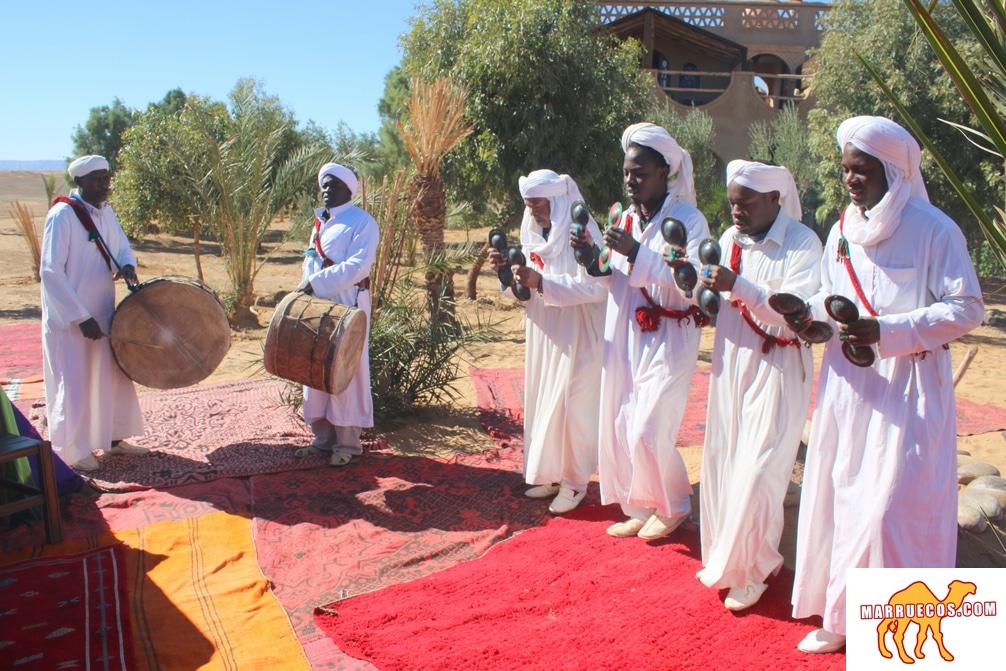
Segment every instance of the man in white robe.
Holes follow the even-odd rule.
[[[861,319],[840,327],[843,339],[854,346],[875,348],[876,360],[864,368],[852,364],[842,355],[842,339],[834,338],[825,347],[809,444],[800,509],[793,605],[793,617],[823,616],[823,628],[811,632],[798,646],[803,652],[831,652],[844,646],[846,626],[846,569],[871,567],[926,568],[955,566],[957,533],[956,420],[950,353],[946,344],[981,324],[984,310],[980,286],[959,227],[930,203],[920,174],[920,146],[903,127],[880,117],[854,117],[843,122],[836,133],[842,156],[843,179],[852,200],[829,235],[822,262],[822,288],[810,303],[816,319],[828,319],[823,299],[835,293],[856,303]]]
[[[784,564],[778,548],[784,524],[783,505],[809,407],[814,372],[812,354],[767,301],[774,293],[786,292],[807,299],[819,290],[822,246],[816,234],[800,222],[801,208],[793,177],[786,168],[735,159],[727,165],[728,198],[734,225],[721,236],[722,265],[704,266],[699,279],[707,287],[723,294],[715,331],[700,492],[702,568],[700,582],[713,589],[729,589],[724,605],[735,612],[753,606],[766,590],[765,580]]]
[[[524,477],[531,487],[525,494],[532,498],[553,498],[548,509],[555,515],[564,514],[576,508],[584,498],[589,480],[597,469],[597,410],[599,402],[604,318],[604,288],[595,282],[584,283],[586,271],[576,263],[573,250],[568,243],[572,225],[571,204],[583,199],[573,179],[550,170],[536,170],[518,181],[526,206],[519,237],[528,265],[512,267],[518,283],[534,290],[526,304],[526,343],[524,439]],[[497,271],[507,263],[496,249],[490,250],[490,266]],[[600,238],[599,226],[591,218],[588,225],[595,237]]]
[[[372,216],[351,202],[358,188],[358,180],[350,169],[335,163],[322,165],[318,175],[324,206],[315,210],[316,222],[305,257],[301,286],[303,291],[340,304],[357,307],[366,313],[368,321],[368,339],[365,343],[358,367],[348,387],[338,395],[304,386],[302,411],[306,423],[311,427],[314,436],[311,446],[297,451],[298,457],[330,451],[329,465],[341,466],[350,462],[353,456],[362,454],[361,429],[374,426],[369,365],[369,321],[371,312],[370,271],[375,260],[379,242],[379,226]]]
[[[81,156],[67,167],[76,185],[68,198],[60,197],[46,215],[40,261],[44,387],[49,435],[54,451],[76,470],[88,472],[101,468],[92,451],[118,455],[143,455],[149,450],[121,440],[144,432],[135,386],[116,365],[107,337],[116,303],[114,280],[121,277],[130,285],[137,284],[135,256],[112,208],[107,203],[110,183],[109,164],[102,156]]]
[[[664,260],[665,243],[660,224],[668,216],[682,221],[687,231],[687,256],[697,265],[699,243],[709,235],[708,224],[696,205],[690,155],[662,127],[643,122],[627,128],[622,137],[624,179],[632,204],[616,225],[605,230],[604,243],[612,250],[610,270],[598,280],[608,286],[599,421],[599,478],[603,504],[618,502],[628,519],[611,525],[606,532],[615,537],[637,536],[649,540],[668,535],[690,516],[691,484],[676,442],[698,353],[703,314],[674,282],[672,269]],[[570,238],[574,247],[593,242],[586,235]],[[598,274],[596,263],[590,273]]]

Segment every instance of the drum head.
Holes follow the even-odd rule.
[[[113,317],[110,329],[110,342],[114,357],[125,374],[139,384],[158,389],[172,389],[193,385],[209,376],[222,361],[230,347],[230,330],[225,310],[214,294],[202,284],[190,278],[164,278],[151,279],[120,302]]]

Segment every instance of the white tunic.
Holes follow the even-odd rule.
[[[365,343],[358,368],[350,384],[342,393],[335,395],[305,386],[302,411],[307,424],[324,418],[334,426],[373,427],[373,411],[369,365],[369,322],[371,310],[370,290],[360,290],[356,285],[368,277],[375,259],[379,242],[379,229],[374,217],[349,202],[330,210],[330,219],[321,226],[320,233],[322,252],[334,264],[323,269],[323,260],[315,251],[313,234],[304,260],[302,283],[310,282],[315,296],[348,306],[356,306],[368,315],[368,342]],[[325,210],[321,208],[315,211],[318,218]]]
[[[657,330],[643,333],[635,316],[636,308],[648,305],[640,289],[644,286],[653,300],[663,308],[684,311],[693,305],[674,283],[672,270],[664,261],[665,242],[660,231],[660,222],[669,215],[684,222],[688,236],[687,254],[697,268],[698,246],[709,234],[707,222],[699,210],[683,202],[670,203],[670,197],[643,232],[634,206],[626,213],[632,217],[632,235],[641,245],[631,272],[626,255],[612,253],[611,275],[604,279],[609,288],[606,313],[599,432],[599,473],[602,502],[655,510],[666,517],[689,514],[691,487],[684,463],[675,443],[688,395],[690,379],[696,366],[701,332],[692,320],[660,319]]]
[[[134,386],[115,363],[108,339],[89,340],[80,333],[79,323],[94,317],[103,333],[108,333],[115,306],[114,263],[110,271],[96,243],[88,240],[88,233],[70,206],[60,202],[50,209],[45,222],[40,261],[42,318],[43,369],[49,436],[54,449],[66,463],[73,465],[90,455],[93,450],[109,450],[111,441],[143,433],[142,419]],[[85,203],[97,230],[107,244],[113,258],[121,265],[136,265],[136,259],[112,208],[106,203],[99,209]],[[70,197],[78,196],[75,188]]]
[[[542,293],[533,290],[526,306],[526,359],[525,366],[524,471],[527,484],[562,483],[575,488],[586,485],[597,468],[597,409],[599,404],[604,320],[604,287],[593,281],[585,282],[586,272],[576,263],[573,250],[567,243],[559,247],[562,251],[554,257],[541,259],[541,266],[532,258],[528,263],[542,274]],[[570,220],[565,216],[565,226],[553,223],[549,239],[568,240]],[[539,225],[530,223],[528,235],[537,242],[544,242]],[[599,229],[591,222],[591,234],[596,240],[600,235]]]
[[[984,311],[980,287],[960,230],[946,215],[919,198],[912,197],[901,214],[901,222],[891,237],[870,248],[850,244],[852,262],[865,295],[878,313],[881,334],[875,364],[859,369],[844,359],[837,337],[828,343],[824,352],[800,505],[793,617],[823,616],[823,628],[844,635],[846,569],[862,567],[954,567],[957,535],[956,421],[950,352],[943,345],[980,325]],[[844,265],[836,260],[839,226],[832,227],[822,262],[822,289],[812,303],[816,319],[824,318],[823,297],[840,293],[858,304],[861,316],[868,314],[858,297]]]
[[[721,236],[722,265],[729,266],[734,244],[742,250],[740,273],[731,292],[723,292],[715,333],[700,492],[703,584],[716,589],[739,587],[763,581],[784,563],[778,547],[784,525],[783,504],[809,407],[813,378],[812,350],[804,345],[773,346],[766,354],[763,350],[765,339],[750,326],[731,301],[741,300],[760,327],[769,334],[791,342],[796,336],[767,302],[769,297],[782,291],[806,298],[815,295],[820,285],[821,243],[813,231],[781,211],[762,242],[755,242],[732,227]]]

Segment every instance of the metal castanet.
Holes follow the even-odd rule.
[[[840,295],[829,295],[824,302],[825,309],[836,322],[847,325],[859,320],[860,316],[857,306],[849,299]],[[843,331],[839,337],[843,340],[842,347],[842,352],[849,362],[860,367],[869,367],[874,363],[876,356],[871,346],[857,345],[846,341],[847,332]]]
[[[705,266],[716,266],[720,265],[722,253],[718,241],[710,237],[705,239],[700,243],[698,253],[700,262]],[[698,298],[699,307],[708,315],[712,316],[719,313],[721,297],[717,292],[702,286]]]
[[[506,257],[511,265],[526,266],[527,262],[521,248],[515,245],[510,245],[507,250]],[[519,284],[515,278],[511,285],[512,292],[520,301],[526,301],[530,299],[531,295],[531,290],[529,287]]]
[[[505,232],[498,228],[494,228],[489,231],[488,238],[490,247],[497,250],[505,259],[507,258],[508,242]],[[502,286],[507,287],[512,287],[514,283],[514,277],[511,269],[508,264],[499,269],[497,273],[498,278]]]
[[[660,231],[662,236],[669,247],[667,255],[667,262],[670,263],[680,259],[687,244],[687,230],[682,221],[668,216],[661,223]],[[686,263],[673,268],[673,275],[676,285],[690,298],[698,282],[697,272],[691,263]]]
[[[135,382],[155,389],[172,389],[193,385],[209,376],[223,360],[230,347],[230,329],[225,310],[213,291],[196,279],[179,276],[159,276],[138,285],[117,306],[107,333],[114,358],[122,371]]]
[[[809,314],[809,307],[804,299],[792,293],[779,292],[769,297],[768,302],[770,307],[778,313],[788,317],[804,314]],[[833,328],[825,322],[813,320],[808,326],[797,332],[798,337],[810,344],[819,344],[829,341],[833,335]]]
[[[571,217],[574,223],[576,233],[578,237],[583,235],[589,221],[589,211],[586,205],[583,201],[577,200],[571,206]],[[600,250],[596,244],[589,243],[580,247],[574,248],[574,257],[577,263],[581,266],[589,268],[597,260]]]
[[[717,315],[720,309],[721,300],[718,293],[701,284],[698,289],[697,298],[698,307],[709,317]]]

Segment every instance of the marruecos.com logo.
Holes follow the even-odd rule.
[[[1006,571],[999,569],[855,569],[848,572],[847,599],[847,669],[895,669],[911,663],[914,669],[937,668],[949,670],[979,668],[973,665],[988,661],[1001,646],[1001,638],[1006,628],[1006,617],[999,614],[1006,601]]]

